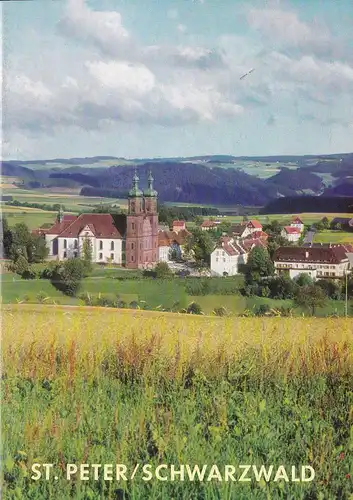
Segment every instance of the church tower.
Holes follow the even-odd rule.
[[[158,261],[158,225],[157,202],[157,193],[153,188],[153,178],[150,172],[148,179],[148,187],[144,192],[139,189],[139,178],[135,170],[132,187],[128,196],[128,204],[127,227],[126,231],[125,258],[127,268],[145,268],[155,265]]]
[[[147,260],[153,264],[158,263],[158,222],[157,203],[157,199],[158,193],[153,187],[153,183],[154,179],[151,171],[149,171],[148,180],[148,188],[144,192],[144,201],[145,215],[149,220],[151,228],[151,235],[148,246],[148,255],[146,256]]]

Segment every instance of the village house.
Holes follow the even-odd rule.
[[[239,242],[229,237],[222,237],[214,250],[211,254],[211,275],[219,276],[223,276],[227,275],[231,276],[239,273],[239,266],[247,262],[248,253]]]
[[[290,226],[286,226],[282,229],[281,234],[281,236],[290,242],[298,242],[301,236],[301,231],[298,227]]]
[[[266,240],[262,239],[249,237],[241,240],[230,237],[224,236],[220,238],[220,239],[216,247],[211,254],[211,275],[218,276],[223,276],[227,275],[230,276],[239,274],[241,265],[247,263],[249,253],[255,246],[266,247]]]
[[[230,231],[234,237],[239,238],[245,238],[249,236],[253,233],[263,232],[262,231],[262,224],[258,221],[254,219],[247,222],[244,222],[232,225]],[[264,235],[267,233],[263,233]]]
[[[303,222],[297,215],[295,218],[294,216],[290,224],[290,227],[293,227],[299,229],[301,234],[303,232],[305,227]]]
[[[205,220],[204,220],[201,225],[200,227],[202,231],[207,231],[212,229],[216,229],[217,225],[221,224],[220,223],[219,221]]]
[[[183,246],[186,242],[187,237],[190,233],[185,229],[183,229],[176,231],[160,231],[158,234],[159,261],[163,262],[167,262],[173,260],[179,260],[183,255]]]
[[[276,274],[288,274],[290,278],[294,278],[301,274],[306,274],[310,276],[314,279],[343,279],[349,268],[349,261],[347,251],[344,246],[338,245],[337,246],[303,247],[281,247],[276,250],[274,257],[274,263]]]
[[[172,224],[172,231],[178,233],[186,230],[186,224],[184,220],[174,220]]]
[[[148,177],[148,187],[144,191],[140,190],[138,185],[139,179],[136,172],[133,178],[133,185],[128,197],[128,214],[106,214],[94,213],[77,215],[65,215],[60,211],[56,223],[44,232],[43,236],[49,249],[49,259],[63,260],[82,256],[84,241],[89,241],[92,251],[92,261],[96,263],[105,263],[109,262],[129,268],[144,268],[154,266],[159,260],[158,233],[157,193],[153,188],[153,178],[151,172]]]

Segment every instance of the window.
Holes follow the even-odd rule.
[[[223,258],[223,262],[226,262],[226,258]]]
[[[132,254],[131,259],[132,263],[134,260],[134,256]]]
[[[100,250],[104,249],[103,248],[103,242],[104,241],[100,240],[99,247]]]
[[[67,247],[67,241],[68,240],[64,239],[64,249],[68,248]]]
[[[74,244],[74,248],[77,249],[78,247],[78,241],[79,240],[75,239]]]
[[[78,253],[76,250],[74,253],[74,258],[77,258],[78,257]]]
[[[218,256],[216,259],[216,262],[218,262],[219,258],[218,260]]]
[[[114,248],[114,241],[111,241],[111,249],[113,252]]]
[[[111,260],[114,260],[114,253],[111,253],[110,256]]]
[[[131,243],[131,248],[133,251],[134,247],[134,243]]]
[[[99,260],[102,260],[103,258],[103,253],[99,253]]]
[[[63,253],[63,258],[67,258],[67,253],[65,250]]]
[[[132,222],[131,228],[133,229],[131,230],[135,230],[135,223]]]

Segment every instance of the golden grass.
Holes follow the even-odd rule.
[[[3,307],[3,367],[6,372],[23,376],[38,376],[50,378],[61,373],[66,376],[68,372],[91,374],[100,370],[103,363],[114,354],[124,366],[136,364],[142,372],[156,360],[164,360],[166,366],[173,367],[172,373],[180,373],[189,363],[206,371],[221,370],[224,366],[241,360],[243,354],[253,351],[257,361],[261,358],[260,366],[269,373],[303,373],[303,369],[308,374],[351,370],[353,366],[353,323],[352,319],[284,318],[220,318],[148,311],[114,310],[105,308],[25,305],[12,305]],[[57,352],[63,361],[57,364]]]

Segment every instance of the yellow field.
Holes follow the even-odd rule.
[[[30,207],[17,206],[7,205],[2,205],[1,210],[4,213],[23,213],[21,212],[35,213],[39,212],[40,213],[54,213],[51,211],[41,210],[41,209]]]
[[[100,308],[31,305],[13,305],[3,307],[3,348],[4,370],[30,377],[34,371],[42,376],[51,377],[58,371],[67,370],[67,365],[56,366],[53,356],[58,350],[64,353],[68,364],[75,358],[75,369],[82,373],[93,373],[107,356],[118,352],[124,356],[125,362],[149,365],[149,360],[157,358],[167,360],[167,365],[178,365],[178,370],[191,361],[205,370],[219,369],[223,363],[239,360],[243,352],[253,348],[261,356],[263,369],[275,373],[290,373],[306,369],[308,374],[336,370],[336,363],[340,363],[340,371],[353,365],[353,323],[352,319],[282,318],[219,318],[147,311],[119,310]],[[336,353],[336,362],[329,357]],[[345,352],[345,356],[340,356],[340,352]]]

